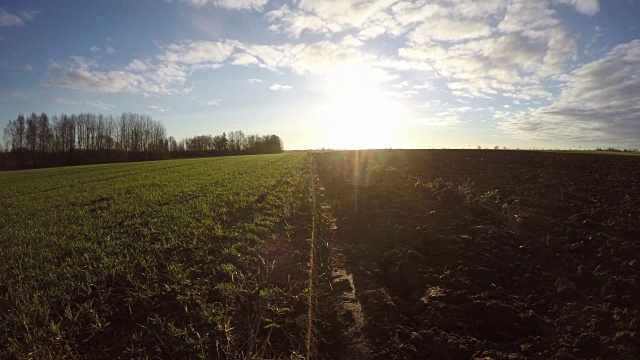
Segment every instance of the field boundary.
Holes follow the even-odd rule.
[[[309,164],[311,172],[310,186],[311,200],[311,219],[312,217],[310,244],[309,277],[308,284],[309,289],[308,294],[307,335],[306,337],[307,359],[313,359],[316,352],[316,334],[314,314],[317,297],[315,283],[315,266],[316,244],[316,223],[317,219],[315,185],[316,187],[314,162],[311,156],[309,158]]]

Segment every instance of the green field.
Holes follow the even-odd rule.
[[[306,289],[304,264],[308,262],[306,239],[310,238],[311,172],[309,155],[305,153],[197,159],[73,167],[0,173],[0,358],[83,358],[143,357],[200,358],[294,355],[304,348],[303,333],[293,320],[305,311]],[[273,243],[290,251],[277,256],[278,262],[289,261],[288,268],[299,270],[286,276],[277,275]]]

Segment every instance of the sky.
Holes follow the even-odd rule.
[[[286,149],[337,148],[469,148],[484,147],[585,149],[599,147],[640,148],[640,0],[442,0],[420,1],[376,0],[296,0],[122,0],[100,1],[78,0],[0,0],[0,128],[19,115],[44,112],[53,115],[89,112],[117,116],[125,112],[145,113],[162,122],[175,139],[241,130],[246,134],[279,134]]]

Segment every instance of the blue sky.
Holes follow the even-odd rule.
[[[178,139],[199,134],[219,134],[240,129],[249,134],[275,133],[283,137],[286,149],[394,147],[410,148],[500,146],[515,148],[640,147],[640,4],[633,0],[495,0],[473,1],[451,0],[416,1],[380,0],[334,1],[214,0],[14,1],[0,0],[0,128],[19,114],[46,112],[50,115],[89,112],[117,115],[128,111],[148,114],[164,123],[169,134]]]

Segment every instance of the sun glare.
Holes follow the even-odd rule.
[[[399,147],[398,134],[399,127],[405,116],[402,105],[372,83],[365,81],[359,81],[355,76],[333,76],[327,80],[327,90],[330,97],[321,112],[321,118],[324,146],[336,149],[365,149]]]

